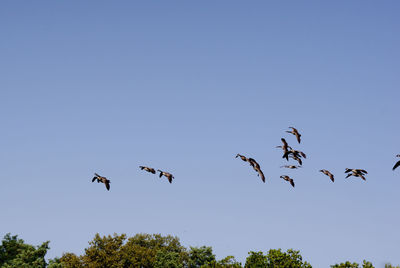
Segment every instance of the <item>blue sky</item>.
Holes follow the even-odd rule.
[[[276,248],[292,248],[300,250],[303,257],[316,267],[326,267],[339,261],[368,259],[378,266],[388,262],[400,265],[399,246],[400,170],[391,170],[400,151],[398,115],[400,56],[399,1],[306,1],[302,2],[232,1],[84,1],[2,1],[0,5],[0,106],[1,140],[0,236],[10,232],[35,245],[50,239],[49,257],[61,256],[63,252],[81,253],[95,234],[126,233],[130,236],[140,232],[178,235],[185,246],[212,246],[219,259],[231,254],[243,262],[248,252]],[[281,136],[308,155],[301,170],[285,170],[278,168],[285,163],[278,148]],[[233,157],[238,153],[255,158],[260,164],[267,178],[264,185],[250,166]],[[138,165],[146,165],[171,172],[175,177],[173,184],[138,169]],[[369,173],[365,182],[357,178],[345,179],[344,170],[348,168],[365,168]],[[90,182],[94,171],[111,179],[111,190],[107,192],[104,186]],[[294,137],[284,132],[288,126],[296,126],[302,134],[303,142],[298,146]],[[284,174],[292,175],[296,184],[295,189],[278,177]],[[328,169],[336,176],[334,184],[317,170]]]

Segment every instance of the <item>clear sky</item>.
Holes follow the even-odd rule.
[[[1,1],[0,6],[0,161],[1,173],[0,202],[0,236],[10,232],[33,244],[51,240],[48,257],[61,256],[64,251],[81,254],[95,234],[125,233],[130,236],[140,232],[177,235],[185,246],[212,246],[218,259],[232,254],[243,263],[249,251],[292,248],[300,250],[304,258],[316,267],[326,267],[339,261],[368,259],[378,266],[388,262],[400,264],[399,205],[400,170],[391,170],[400,151],[399,127],[400,71],[400,1],[234,1]],[[287,163],[278,148],[281,136],[308,155],[301,170],[285,170],[278,167]],[[255,158],[260,164],[266,177],[265,185],[248,165],[234,156],[238,153]],[[171,185],[163,178],[139,170],[138,165],[146,165],[174,173],[175,179]],[[356,178],[345,179],[344,168],[362,168],[368,170],[367,181]],[[94,171],[111,179],[111,190],[91,181]],[[294,137],[284,132],[288,126],[296,126],[302,134],[303,142],[298,146]],[[284,174],[292,175],[296,184],[295,189],[278,177]],[[319,169],[329,169],[337,178],[333,184]]]

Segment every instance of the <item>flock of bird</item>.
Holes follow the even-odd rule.
[[[297,169],[302,167],[303,163],[302,158],[306,159],[306,155],[303,151],[296,150],[289,146],[287,142],[284,138],[281,137],[282,145],[275,147],[283,149],[283,158],[289,161],[289,158],[295,160],[300,165],[284,165],[280,168]],[[236,158],[240,157],[241,160],[250,164],[251,167],[257,172],[257,176],[261,177],[261,179],[265,184],[265,177],[263,173],[259,164],[253,158],[249,158],[241,154],[237,154]],[[369,173],[363,169],[355,169],[345,168],[346,178],[349,178],[350,176],[359,177],[365,181],[366,180],[365,175]],[[110,181],[106,178],[96,173],[92,180],[93,183],[96,179],[98,183],[104,183],[107,190],[111,189],[110,188]],[[285,131],[295,136],[299,145],[301,142],[301,135],[296,128],[292,127],[288,127],[292,130]],[[161,170],[157,170],[159,173],[159,177],[165,176],[168,179],[169,183],[172,183],[174,176],[170,173]],[[295,184],[293,179],[287,175],[282,175],[279,177],[290,183],[295,188]],[[318,170],[328,176],[333,183],[334,181],[334,175],[329,171],[325,169]],[[139,166],[139,168],[153,174],[156,174],[156,169],[144,166]],[[397,161],[392,169],[393,171],[400,166],[400,160]],[[399,153],[396,157],[400,157]]]

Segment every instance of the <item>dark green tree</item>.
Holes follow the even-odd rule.
[[[2,245],[0,247],[0,267],[9,268],[15,267],[34,268],[46,267],[46,262],[44,258],[49,248],[49,241],[45,242],[41,245],[36,247],[25,243],[22,239],[18,239],[18,235],[12,236],[8,233],[4,237],[2,241]]]
[[[206,267],[216,261],[215,256],[212,252],[212,248],[210,247],[203,246],[201,247],[190,247],[189,254],[189,267],[191,268]]]
[[[245,268],[263,268],[267,267],[267,257],[261,251],[257,252],[251,251],[248,253],[249,255],[246,259]]]
[[[333,265],[331,265],[331,268],[358,268],[361,266],[358,263],[354,262],[352,263],[348,261],[344,262],[346,263],[341,263]],[[363,261],[362,268],[374,268],[374,267],[371,262],[364,260]]]

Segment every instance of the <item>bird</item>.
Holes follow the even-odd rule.
[[[248,160],[250,164],[253,168],[258,174],[258,177],[259,175],[264,183],[265,183],[265,177],[261,169],[259,164],[252,158],[248,158]]]
[[[263,173],[259,164],[252,158],[248,158],[242,155],[238,154],[237,154],[235,158],[239,157],[244,161],[249,163],[258,174],[257,175],[258,177],[259,175],[264,183],[265,183],[265,177]]]
[[[168,179],[169,183],[172,183],[172,181],[174,178],[174,176],[170,173],[159,170],[156,170],[160,172],[159,176],[160,178],[164,175]]]
[[[326,175],[330,177],[331,181],[334,182],[334,175],[327,170],[323,169],[322,170],[318,170],[321,172]]]
[[[282,148],[284,153],[284,155],[288,152],[288,148],[292,149],[288,144],[284,138],[281,138],[281,142],[282,140],[283,145],[279,146],[276,146],[276,148]],[[287,159],[288,161],[288,158]]]
[[[248,162],[248,158],[242,155],[238,154],[237,154],[235,158],[240,157],[243,161]]]
[[[288,157],[291,153],[294,157],[301,158],[299,157],[307,158],[305,153],[301,151],[295,150],[291,148],[289,148],[291,149],[285,152],[285,153],[282,157],[282,158],[286,158],[288,161]]]
[[[301,166],[289,165],[283,165],[285,166],[281,166],[281,168],[285,168],[294,169],[301,168]]]
[[[284,180],[289,182],[293,187],[295,187],[294,180],[288,176],[287,175],[283,175],[279,177],[283,179],[284,179]]]
[[[156,172],[154,168],[150,168],[145,166],[139,166],[141,170],[144,170],[151,173],[155,174]]]
[[[300,164],[298,165],[302,165],[302,161],[301,158],[295,155],[290,155],[290,159],[291,158],[295,160]]]
[[[93,173],[95,174],[95,178],[94,176],[92,180],[93,183],[96,179],[99,184],[100,182],[105,184],[107,190],[111,189],[110,188],[110,180],[109,180],[105,177],[103,177],[99,175],[97,173]]]
[[[365,170],[361,169],[352,169],[346,168],[345,171],[345,173],[348,173],[346,177],[347,178],[351,176],[359,177],[363,179],[364,180],[366,180],[365,175],[369,173]]]
[[[296,136],[298,143],[302,142],[301,141],[301,133],[300,135],[297,129],[293,127],[288,127],[292,129],[291,131],[287,131],[285,132],[290,133]]]
[[[397,162],[396,162],[392,169],[394,171],[399,165],[400,167],[400,160]],[[400,153],[399,155],[396,155],[396,157],[400,157]]]

